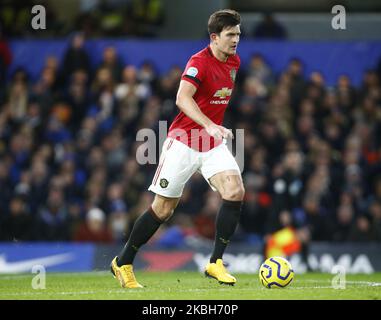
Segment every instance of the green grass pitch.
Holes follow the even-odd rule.
[[[238,282],[234,287],[222,285],[212,279],[204,277],[201,273],[193,272],[168,272],[164,273],[137,271],[136,276],[138,281],[144,285],[144,289],[122,289],[109,272],[67,273],[46,273],[45,289],[32,289],[32,280],[37,274],[31,274],[0,275],[0,300],[6,300],[69,300],[73,299],[86,300],[92,299],[103,300],[117,300],[121,299],[134,300],[255,300],[293,299],[298,300],[306,299],[311,300],[329,300],[346,299],[357,300],[364,299],[368,300],[381,299],[381,272],[370,275],[346,275],[346,289],[334,289],[331,284],[334,274],[309,273],[300,275],[296,274],[293,282],[289,287],[282,289],[266,289],[259,283],[258,276],[254,274],[236,274]]]

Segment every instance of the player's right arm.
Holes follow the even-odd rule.
[[[179,88],[176,99],[176,104],[182,112],[205,129],[209,135],[217,139],[232,137],[231,131],[223,127],[216,124],[203,113],[198,106],[193,97],[197,90],[197,88],[190,82],[185,80],[181,80]]]

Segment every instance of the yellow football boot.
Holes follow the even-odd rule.
[[[217,259],[216,263],[208,263],[205,269],[205,275],[208,277],[216,279],[219,283],[223,284],[234,285],[236,282],[236,278],[229,274],[225,268],[222,259]]]
[[[133,267],[131,264],[127,265],[124,265],[120,267],[117,264],[117,257],[116,257],[112,260],[111,267],[111,271],[115,278],[119,280],[121,287],[126,288],[143,288],[143,286],[138,283],[136,279],[133,271]]]

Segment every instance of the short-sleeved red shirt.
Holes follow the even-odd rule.
[[[209,46],[192,56],[188,62],[182,75],[182,79],[190,82],[198,89],[193,97],[202,112],[216,124],[221,125],[223,121],[225,111],[228,105],[232,93],[237,72],[240,65],[240,59],[238,55],[229,56],[226,62],[221,62],[214,56]],[[177,139],[195,150],[203,152],[208,151],[222,143],[222,140],[217,140],[207,134],[204,128],[195,122],[182,112],[180,112],[173,121],[169,129],[168,136]]]

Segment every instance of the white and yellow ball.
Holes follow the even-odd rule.
[[[259,270],[259,277],[260,281],[264,287],[271,289],[272,288],[284,288],[288,286],[293,281],[294,277],[294,272],[291,265],[289,261],[282,257],[270,257],[262,264]]]

